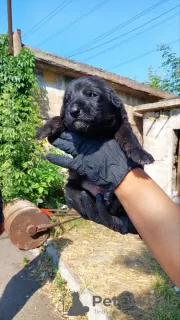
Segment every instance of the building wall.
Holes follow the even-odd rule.
[[[51,117],[59,115],[62,104],[64,92],[66,88],[68,83],[72,80],[72,78],[64,75],[58,74],[48,70],[44,70],[36,69],[36,74],[39,84],[42,89],[42,99],[41,104],[42,116],[45,121]],[[142,118],[137,117],[133,115],[132,111],[132,107],[136,105],[145,103],[145,101],[127,94],[121,92],[117,92],[121,98],[121,99],[125,105],[132,127],[140,142],[142,143]]]
[[[44,95],[44,99],[46,102],[44,105],[42,99],[41,108],[42,116],[45,120],[55,116],[59,115],[61,106],[63,101],[64,91],[67,85],[68,79],[68,78],[63,76],[63,75],[56,74],[50,71],[44,70],[44,71],[36,69],[36,77]]]
[[[175,177],[174,156],[177,143],[177,138],[175,130],[180,130],[180,109],[172,109],[169,113],[169,118],[161,117],[157,120],[153,120],[154,112],[148,112],[144,114],[143,127],[143,145],[146,150],[154,156],[155,163],[146,166],[145,170],[169,196],[172,196],[175,186]]]

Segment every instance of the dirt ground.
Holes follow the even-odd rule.
[[[154,303],[156,299],[152,286],[154,278],[154,268],[151,262],[150,254],[142,240],[136,235],[127,235],[123,236],[95,223],[79,219],[75,228],[73,223],[66,225],[65,230],[58,245],[63,260],[71,267],[74,272],[80,279],[82,283],[82,288],[88,288],[94,294],[104,298],[118,297],[118,305],[103,306],[104,308],[111,316],[113,320],[149,319],[147,316],[147,311]],[[64,242],[63,238],[69,239],[68,243]]]

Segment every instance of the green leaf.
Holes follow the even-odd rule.
[[[37,199],[38,204],[44,203],[43,202],[43,200],[41,199]]]
[[[163,76],[159,76],[157,72],[152,69],[152,67],[149,68],[148,83],[150,85],[155,88],[158,88],[164,90],[169,91],[177,95],[180,95],[180,57],[176,56],[176,54],[172,53],[172,49],[168,46],[164,44],[160,46],[159,45],[159,50],[162,54],[162,63],[160,67],[160,73],[165,75]]]
[[[23,48],[18,56],[9,56],[8,51],[8,42],[7,35],[0,35],[0,142],[0,179],[3,193],[4,203],[6,203],[13,198],[18,197],[24,198],[31,201],[36,204],[41,203],[46,207],[46,204],[56,206],[58,205],[58,199],[63,196],[63,193],[59,196],[61,190],[65,182],[63,175],[59,173],[57,168],[49,163],[41,159],[38,155],[43,153],[43,146],[35,138],[36,129],[42,125],[39,102],[40,100],[42,104],[47,102],[46,92],[39,88],[34,72],[35,60],[33,53],[27,48]]]
[[[38,188],[39,193],[43,193],[44,189],[45,188],[42,187]]]

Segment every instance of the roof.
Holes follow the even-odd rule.
[[[137,82],[128,78],[120,76],[116,74],[98,68],[92,67],[86,64],[82,63],[59,56],[28,46],[25,46],[34,52],[37,66],[40,66],[46,68],[50,68],[56,70],[56,72],[63,72],[68,75],[74,77],[78,77],[86,75],[87,76],[98,76],[109,82],[114,88],[122,92],[144,99],[148,102],[153,102],[158,101],[161,99],[171,99],[176,97],[175,95],[169,92],[153,88],[146,84]]]
[[[141,113],[145,113],[150,111],[164,110],[168,110],[173,109],[180,108],[180,97],[178,98],[176,98],[168,100],[164,100],[157,102],[153,103],[143,104],[133,108],[133,111],[136,112]]]

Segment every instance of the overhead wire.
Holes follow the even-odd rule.
[[[150,27],[151,28],[146,29],[139,33],[138,33],[135,35],[124,40],[119,43],[109,47],[100,52],[89,57],[82,62],[85,62],[89,61],[89,60],[97,57],[114,49],[118,47],[122,44],[127,42],[132,39],[133,39],[137,36],[144,33],[144,32],[148,31],[161,24],[176,16],[178,16],[180,14],[179,12],[174,15],[170,17],[168,18],[170,19],[165,19],[163,20],[159,23]],[[133,32],[134,31],[141,28],[142,27],[157,19],[165,14],[166,14],[173,10],[170,10],[163,14],[162,14],[155,18],[140,26],[122,35],[121,36],[121,37]]]
[[[157,49],[154,49],[150,51],[144,53],[138,56],[128,60],[122,63],[118,64],[115,66],[111,68],[111,70],[119,68],[121,66],[125,65],[129,63],[137,60],[153,53],[158,51],[160,49],[155,48]],[[180,43],[180,38],[177,39],[166,44],[167,45],[171,45],[178,42]]]
[[[76,19],[71,22],[64,27],[62,28],[58,31],[54,33],[50,36],[48,37],[43,41],[36,46],[39,47],[40,47],[47,42],[51,40],[57,36],[61,34],[79,22],[86,17],[92,14],[93,13],[108,2],[109,0],[103,0],[97,5],[92,8],[85,13],[80,16]]]
[[[137,27],[132,29],[129,31],[114,38],[108,41],[104,42],[104,43],[90,49],[85,50],[87,51],[82,52],[80,53],[85,53],[85,52],[93,50],[98,48],[102,46],[112,42],[129,34],[137,30],[142,28],[143,27],[156,20],[165,15],[174,10],[178,7],[180,7],[180,5],[178,5],[169,10],[148,21]],[[117,46],[115,45],[113,46],[112,46],[88,58],[87,58],[86,62],[87,61],[106,52],[110,50],[115,47]]]
[[[35,32],[38,30],[49,21],[65,8],[66,6],[72,2],[72,0],[65,0],[53,10],[45,17],[42,19],[36,24],[27,32],[23,35],[23,38],[27,39],[30,36]]]
[[[162,4],[170,0],[161,0],[161,1],[143,11],[127,20],[122,23],[118,24],[116,27],[112,28],[104,33],[95,38],[89,42],[83,45],[72,52],[66,55],[69,59],[70,58],[78,54],[84,49],[89,47],[98,42],[122,28],[138,19],[147,13],[148,13]]]

